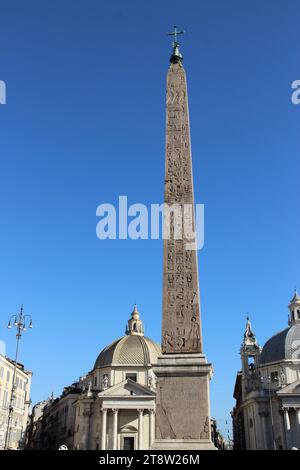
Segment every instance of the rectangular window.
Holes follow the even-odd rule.
[[[0,378],[3,378],[4,372],[4,367],[0,367]]]
[[[6,381],[9,382],[10,380],[10,373],[8,370],[6,376]]]
[[[130,450],[128,451],[134,450],[134,437],[124,437],[123,444],[123,450]]]
[[[271,372],[271,382],[274,383],[278,382],[278,373],[276,370],[275,372]]]
[[[133,373],[126,373],[126,379],[131,379],[133,381],[137,382],[137,374]]]

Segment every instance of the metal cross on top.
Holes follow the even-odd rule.
[[[177,31],[177,28],[175,24],[174,27],[174,31],[172,32],[166,33],[169,35],[174,36],[174,43],[178,44],[177,39],[177,35],[184,34],[185,32],[184,30],[180,31]]]

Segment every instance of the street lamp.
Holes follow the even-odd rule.
[[[14,408],[14,404],[16,384],[16,375],[18,358],[19,348],[19,342],[21,338],[23,333],[27,330],[27,324],[29,328],[33,327],[31,315],[23,315],[23,305],[21,305],[20,312],[17,314],[11,316],[8,323],[7,328],[10,329],[15,326],[17,331],[16,336],[16,348],[14,366],[12,382],[12,386],[9,404],[7,425],[5,442],[4,449],[8,449],[9,445],[11,429],[11,423],[12,415]]]

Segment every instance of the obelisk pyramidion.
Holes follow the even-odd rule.
[[[194,199],[188,103],[186,77],[177,40],[177,31],[175,26],[173,48],[167,79],[166,110],[165,198],[165,226],[163,280],[162,354],[154,368],[157,380],[156,424],[155,441],[152,449],[214,449],[211,441],[210,424],[209,383],[212,373],[212,367],[207,362],[202,350],[202,343],[197,258],[196,243],[187,229],[195,230],[194,213]]]

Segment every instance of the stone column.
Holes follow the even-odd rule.
[[[106,408],[102,408],[101,411],[102,420],[101,425],[102,426],[101,433],[101,450],[105,450],[106,448],[106,440],[107,422],[107,410]]]
[[[151,450],[151,447],[154,441],[155,437],[155,410],[153,409],[149,409],[149,447]]]
[[[267,438],[267,430],[266,423],[267,413],[263,412],[260,412],[259,415],[261,422],[261,444],[260,449],[262,450],[266,450],[268,449]]]
[[[88,450],[89,448],[90,421],[91,415],[91,409],[90,404],[86,404],[82,412],[81,421],[81,429],[80,448],[83,450]]]
[[[297,408],[296,411],[296,415],[297,419],[296,419],[299,435],[300,433],[300,408]]]
[[[300,408],[298,408],[295,410],[296,416],[297,433],[298,438],[298,442],[297,443],[299,449],[300,447]]]
[[[138,415],[139,413],[138,420],[138,449],[141,450],[142,450],[143,444],[143,409],[138,409]]]
[[[285,425],[286,441],[287,448],[288,450],[292,447],[291,438],[291,428],[289,414],[289,410],[288,408],[284,408],[284,421]]]
[[[118,428],[118,411],[120,411],[116,408],[114,408],[113,410],[112,408],[113,416],[113,450],[117,450],[117,446]]]

